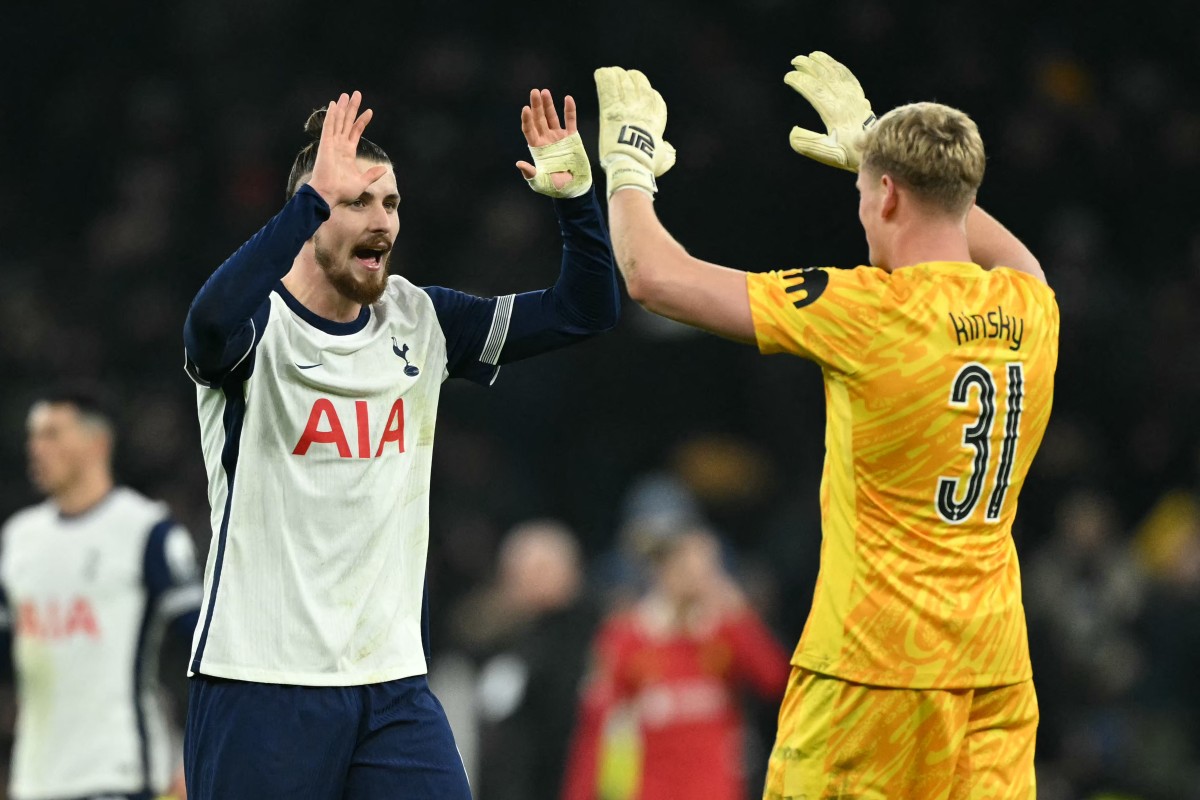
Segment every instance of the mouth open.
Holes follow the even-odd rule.
[[[388,250],[385,248],[359,247],[354,250],[353,254],[358,263],[366,269],[373,272],[380,269]]]

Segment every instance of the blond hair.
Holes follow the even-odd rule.
[[[878,176],[887,174],[925,201],[950,213],[961,214],[969,209],[983,178],[985,163],[983,143],[975,123],[967,114],[939,103],[921,102],[897,107],[883,116],[864,136],[861,167]]]

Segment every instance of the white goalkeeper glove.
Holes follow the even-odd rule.
[[[859,170],[863,133],[875,123],[876,118],[859,82],[847,67],[823,52],[816,51],[807,56],[798,56],[791,61],[794,70],[783,77],[785,82],[808,100],[818,113],[827,130],[825,134],[793,126],[790,135],[790,146],[798,153],[822,163],[855,172]]]
[[[589,160],[579,133],[575,132],[558,141],[542,146],[528,146],[536,172],[533,178],[528,178],[527,182],[535,192],[555,198],[573,198],[581,196],[589,191],[592,185],[592,180]],[[559,189],[555,184],[551,175],[562,172],[571,173],[571,180]]]
[[[600,108],[600,164],[607,174],[609,199],[619,189],[631,188],[645,192],[652,198],[657,190],[656,179],[675,165],[675,148],[663,139],[667,116],[666,103],[640,71],[611,67],[599,68],[594,73]]]

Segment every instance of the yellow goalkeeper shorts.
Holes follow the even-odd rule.
[[[1034,756],[1038,709],[1032,681],[997,688],[954,690],[886,688],[857,684],[794,667],[780,711],[777,739],[769,761],[764,800],[1016,800],[1035,800]]]

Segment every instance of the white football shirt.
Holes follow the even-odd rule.
[[[169,519],[166,507],[126,488],[115,488],[97,506],[77,516],[65,516],[49,501],[17,513],[4,525],[0,575],[4,596],[2,620],[12,631],[18,707],[9,794],[17,800],[90,796],[98,793],[164,791],[170,779],[174,750],[156,680],[159,647],[167,622],[199,606],[201,594],[190,535]]]
[[[423,289],[392,275],[382,298],[351,323],[334,323],[313,315],[278,285],[253,319],[255,341],[240,363],[221,376],[203,376],[189,359],[188,372],[195,379],[214,537],[205,569],[205,597],[194,641],[190,673],[258,682],[319,686],[365,685],[426,673],[422,625],[431,460],[440,384],[453,374],[488,384],[494,377],[508,327],[513,297],[482,299],[440,288]]]

